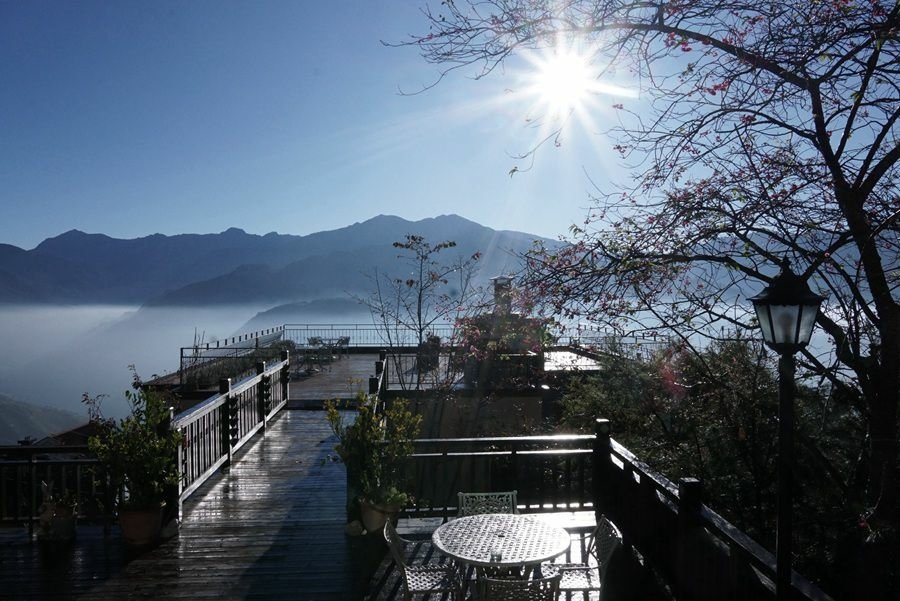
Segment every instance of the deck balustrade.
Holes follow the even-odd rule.
[[[702,488],[697,480],[685,479],[676,484],[659,475],[611,438],[607,420],[597,420],[593,435],[538,436],[417,440],[406,471],[416,501],[400,517],[447,519],[456,514],[457,493],[517,489],[520,512],[585,512],[607,516],[623,535],[623,548],[631,551],[682,601],[774,599],[775,557],[702,503]],[[235,383],[223,381],[217,394],[172,419],[171,425],[184,433],[184,443],[179,452],[181,479],[177,500],[183,502],[224,465],[235,460],[235,452],[250,441],[287,403],[290,360],[286,352],[279,361],[257,366],[257,374]],[[40,500],[40,480],[53,480],[57,491],[76,490],[80,499],[105,499],[109,493],[100,486],[95,462],[82,447],[41,448],[18,447],[3,449],[0,461],[0,518],[7,523],[34,522]],[[792,598],[798,601],[830,601],[828,596],[795,572]],[[374,395],[384,390],[384,357],[369,386]],[[341,505],[344,499],[331,499]]]
[[[281,360],[269,366],[264,362],[257,364],[257,375],[246,378],[235,384],[228,378],[221,380],[219,393],[196,406],[174,417],[172,427],[182,432],[183,444],[179,451],[180,481],[178,495],[179,505],[222,466],[231,462],[235,452],[245,444],[258,432],[265,429],[267,422],[287,403],[290,359],[287,351],[283,351]]]
[[[640,556],[645,566],[654,571],[679,601],[774,599],[775,556],[701,502],[702,489],[698,480],[687,478],[675,484],[657,473],[612,439],[608,420],[597,420],[595,435],[579,435],[418,440],[408,464],[409,481],[414,484],[416,503],[404,511],[403,517],[450,517],[456,514],[456,493],[517,489],[521,512],[531,513],[591,510],[610,519],[623,535],[623,546]],[[800,575],[794,572],[792,598],[798,601],[831,601],[827,595]]]

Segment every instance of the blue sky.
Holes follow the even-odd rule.
[[[509,177],[514,155],[530,149],[538,134],[525,123],[531,105],[508,91],[519,87],[529,65],[512,63],[498,76],[473,82],[472,71],[458,73],[424,94],[404,97],[397,89],[412,90],[435,79],[437,68],[424,62],[412,48],[383,47],[381,40],[397,41],[428,28],[419,10],[425,0],[229,1],[0,1],[0,242],[28,248],[72,228],[127,238],[159,233],[218,232],[234,226],[253,233],[303,234],[340,227],[384,213],[414,220],[453,212],[496,229],[514,229],[554,238],[585,217],[591,184],[623,179],[605,140],[595,132],[573,127],[560,148],[544,148],[530,171]],[[599,110],[592,126],[602,123],[605,110]]]

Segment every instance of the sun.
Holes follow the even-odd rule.
[[[613,83],[610,79],[610,70],[594,63],[595,54],[586,43],[558,41],[553,46],[521,55],[524,60],[523,70],[519,71],[520,89],[528,103],[528,121],[540,128],[542,134],[549,134],[569,123],[591,131],[597,124],[596,119],[601,118],[609,108],[604,107],[603,98],[616,97],[638,98],[637,92]]]
[[[582,108],[595,90],[596,82],[592,75],[588,57],[569,49],[556,49],[537,62],[532,85],[541,103],[556,117],[563,117]]]

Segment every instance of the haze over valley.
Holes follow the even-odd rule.
[[[411,222],[395,217],[381,216],[337,230],[304,236],[250,235],[234,228],[219,234],[167,236],[155,235],[129,241],[74,231],[47,240],[32,250],[0,245],[0,330],[7,342],[0,351],[0,393],[27,405],[48,407],[69,412],[73,426],[87,420],[81,394],[107,395],[103,402],[104,413],[118,418],[128,410],[122,394],[131,383],[130,364],[143,379],[176,371],[179,363],[179,348],[288,323],[371,323],[370,311],[356,300],[371,293],[374,270],[400,278],[408,267],[391,244],[409,234],[422,234],[432,243],[454,239],[458,247],[443,251],[440,260],[450,262],[454,254],[465,257],[482,251],[477,278],[485,284],[491,276],[518,270],[517,254],[529,248],[536,236],[515,232],[498,232],[453,215]],[[45,435],[50,432],[17,432],[16,437]]]

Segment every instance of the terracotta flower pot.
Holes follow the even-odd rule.
[[[136,546],[142,546],[152,544],[158,540],[162,526],[162,507],[146,509],[127,509],[119,511],[119,522],[124,542],[129,545]]]
[[[400,505],[376,505],[361,499],[360,502],[361,516],[361,520],[366,531],[370,533],[379,532],[383,529],[388,519],[393,519],[399,513]]]

